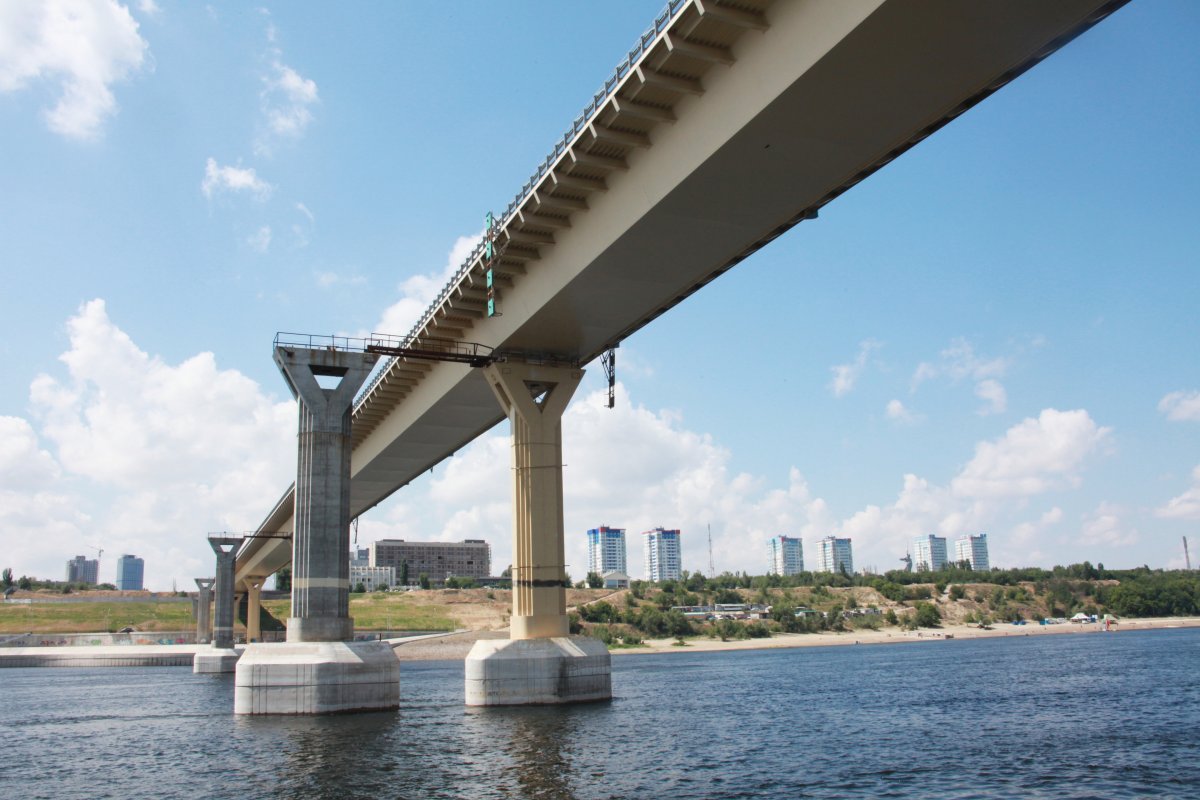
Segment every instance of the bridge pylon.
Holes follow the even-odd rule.
[[[240,653],[235,649],[233,636],[234,602],[233,572],[237,549],[242,541],[242,537],[209,536],[209,542],[216,555],[216,569],[214,615],[215,619],[212,649],[197,653],[193,663],[193,672],[199,674],[225,673],[233,672]]]
[[[215,578],[195,578],[198,589],[198,594],[194,604],[194,614],[196,621],[196,644],[202,644],[211,642],[212,628],[211,618],[212,588],[215,582]]]
[[[235,671],[235,714],[315,714],[394,709],[399,707],[399,666],[390,646],[381,642],[353,642],[353,621],[349,614],[349,560],[351,413],[354,397],[380,356],[344,340],[282,341],[283,335],[277,339],[273,356],[298,402],[298,454],[293,533],[292,614],[288,619],[286,643],[249,643]],[[337,385],[322,387],[319,376]]]
[[[509,641],[482,640],[475,643],[465,663],[466,704],[475,706],[565,703],[611,699],[611,660],[606,646],[590,637],[570,636],[565,604],[565,584],[561,418],[584,373],[580,368],[504,361],[485,366],[484,375],[512,425],[512,453],[514,550],[513,563],[513,609]]]

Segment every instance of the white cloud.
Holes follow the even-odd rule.
[[[859,351],[854,361],[846,364],[838,365],[830,368],[834,376],[830,384],[830,388],[835,397],[842,397],[851,391],[865,368],[869,357],[872,351],[879,349],[883,345],[875,340],[868,339],[860,343]]]
[[[2,423],[5,445],[1,459],[19,458],[37,479],[32,485],[12,485],[6,478],[0,505],[0,534],[15,571],[54,577],[61,572],[61,561],[95,541],[109,553],[131,552],[146,557],[149,583],[164,589],[172,578],[189,587],[194,575],[212,574],[212,555],[203,537],[208,531],[256,528],[269,505],[289,483],[295,468],[295,405],[290,400],[277,402],[239,372],[219,369],[211,353],[200,353],[174,366],[142,351],[108,317],[103,300],[85,304],[67,324],[71,347],[60,358],[67,371],[66,377],[38,376],[30,387],[32,421],[50,447],[37,448],[29,425],[8,418]],[[110,563],[101,565],[102,579],[111,579]]]
[[[976,353],[972,344],[959,337],[940,353],[936,363],[922,362],[916,368],[910,381],[910,390],[914,392],[924,382],[944,377],[953,384],[968,379],[976,383],[975,394],[988,403],[976,412],[985,415],[1005,412],[1007,408],[1007,395],[1004,386],[997,380],[1005,374],[1011,363],[1011,359],[1004,357],[988,357]]]
[[[1120,518],[1123,509],[1107,502],[1102,502],[1094,511],[1084,517],[1079,539],[1082,544],[1089,547],[1110,546],[1124,546],[1135,544],[1139,538],[1138,530],[1125,528]]]
[[[312,120],[311,106],[319,101],[317,86],[315,82],[302,76],[292,68],[276,61],[272,66],[272,73],[264,79],[266,87],[263,93],[264,110],[269,130],[276,135],[286,137],[299,137]]]
[[[139,10],[148,16],[155,16],[161,12],[161,9],[154,0],[139,0]]]
[[[54,132],[72,139],[86,140],[98,137],[104,122],[117,111],[117,102],[110,87],[143,67],[149,44],[138,34],[138,25],[126,7],[112,0],[9,0],[0,4],[0,92],[17,91],[42,81],[56,83],[61,90],[57,103],[44,112],[47,125]]]
[[[462,236],[456,240],[441,271],[434,274],[415,275],[400,283],[401,298],[386,309],[377,325],[372,332],[396,336],[405,336],[460,267],[484,235],[484,231],[470,236]]]
[[[254,250],[260,253],[265,253],[269,250],[272,238],[272,229],[268,226],[262,226],[253,234],[247,238],[247,244]]]
[[[0,415],[0,485],[10,489],[42,489],[50,485],[61,473],[60,467],[50,453],[40,448],[35,432],[25,419]]]
[[[1175,391],[1164,396],[1158,405],[1159,411],[1165,414],[1170,421],[1200,421],[1200,391],[1185,392],[1181,391]]]
[[[914,424],[922,418],[905,407],[901,401],[897,399],[892,399],[886,406],[885,411],[887,418],[903,424]]]
[[[976,412],[981,415],[987,415],[1001,413],[1007,409],[1007,396],[1006,391],[1000,383],[993,379],[986,379],[977,384],[975,390],[976,395],[988,403]]]
[[[1046,408],[1037,419],[1028,418],[1009,429],[1000,440],[977,444],[974,457],[951,483],[954,494],[964,497],[987,499],[1014,498],[1033,495],[1057,488],[1078,486],[1081,481],[1079,474],[1086,459],[1106,441],[1111,431],[1107,428],[1097,426],[1085,410],[1061,411]]]
[[[1163,506],[1155,510],[1155,515],[1161,518],[1173,519],[1200,520],[1200,464],[1192,470],[1192,486],[1181,494],[1171,499]]]
[[[200,188],[206,197],[211,199],[214,193],[225,191],[232,192],[249,192],[260,200],[266,199],[271,193],[274,187],[257,176],[255,169],[230,166],[219,166],[213,157],[206,160],[205,174]]]
[[[317,284],[320,288],[327,289],[338,285],[359,286],[364,285],[368,282],[365,277],[357,274],[345,275],[332,271],[319,271],[314,273],[314,277]]]

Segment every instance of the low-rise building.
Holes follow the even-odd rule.
[[[396,575],[394,567],[376,567],[351,565],[350,570],[350,585],[353,590],[360,582],[366,591],[372,591],[394,587],[396,583]]]

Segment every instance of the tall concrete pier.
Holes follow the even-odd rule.
[[[465,663],[466,704],[471,705],[509,705],[569,703],[611,698],[611,660],[605,644],[587,637],[570,636],[565,606],[565,585],[561,418],[584,373],[578,368],[503,362],[488,366],[483,370],[496,397],[511,421],[512,443],[514,553],[513,560],[513,610],[510,641],[482,640],[474,645]]]
[[[199,590],[195,605],[196,631],[196,640],[197,644],[209,643],[211,639],[212,624],[211,620],[212,588],[216,578],[196,578],[195,582]]]
[[[212,650],[197,653],[193,663],[194,674],[233,672],[239,654],[234,648],[233,624],[234,620],[234,596],[233,575],[237,548],[242,542],[241,537],[209,537],[209,542],[216,555],[215,602]]]
[[[351,643],[354,623],[349,614],[349,559],[351,412],[353,398],[377,360],[377,355],[347,348],[298,346],[278,342],[273,356],[299,404],[297,477],[294,504],[292,613],[287,622],[287,643],[249,645],[238,665],[235,686],[235,714],[310,714],[398,708],[399,702],[399,666],[389,645],[378,643]],[[334,386],[322,387],[321,379]]]

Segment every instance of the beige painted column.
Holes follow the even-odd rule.
[[[253,579],[246,581],[247,593],[247,620],[246,624],[247,636],[247,643],[261,641],[260,617],[261,613],[261,597],[262,579]]]
[[[584,373],[582,369],[515,363],[496,363],[485,368],[485,374],[512,427],[513,508],[514,527],[512,639],[534,639],[567,636],[569,632],[565,609],[561,418]]]

